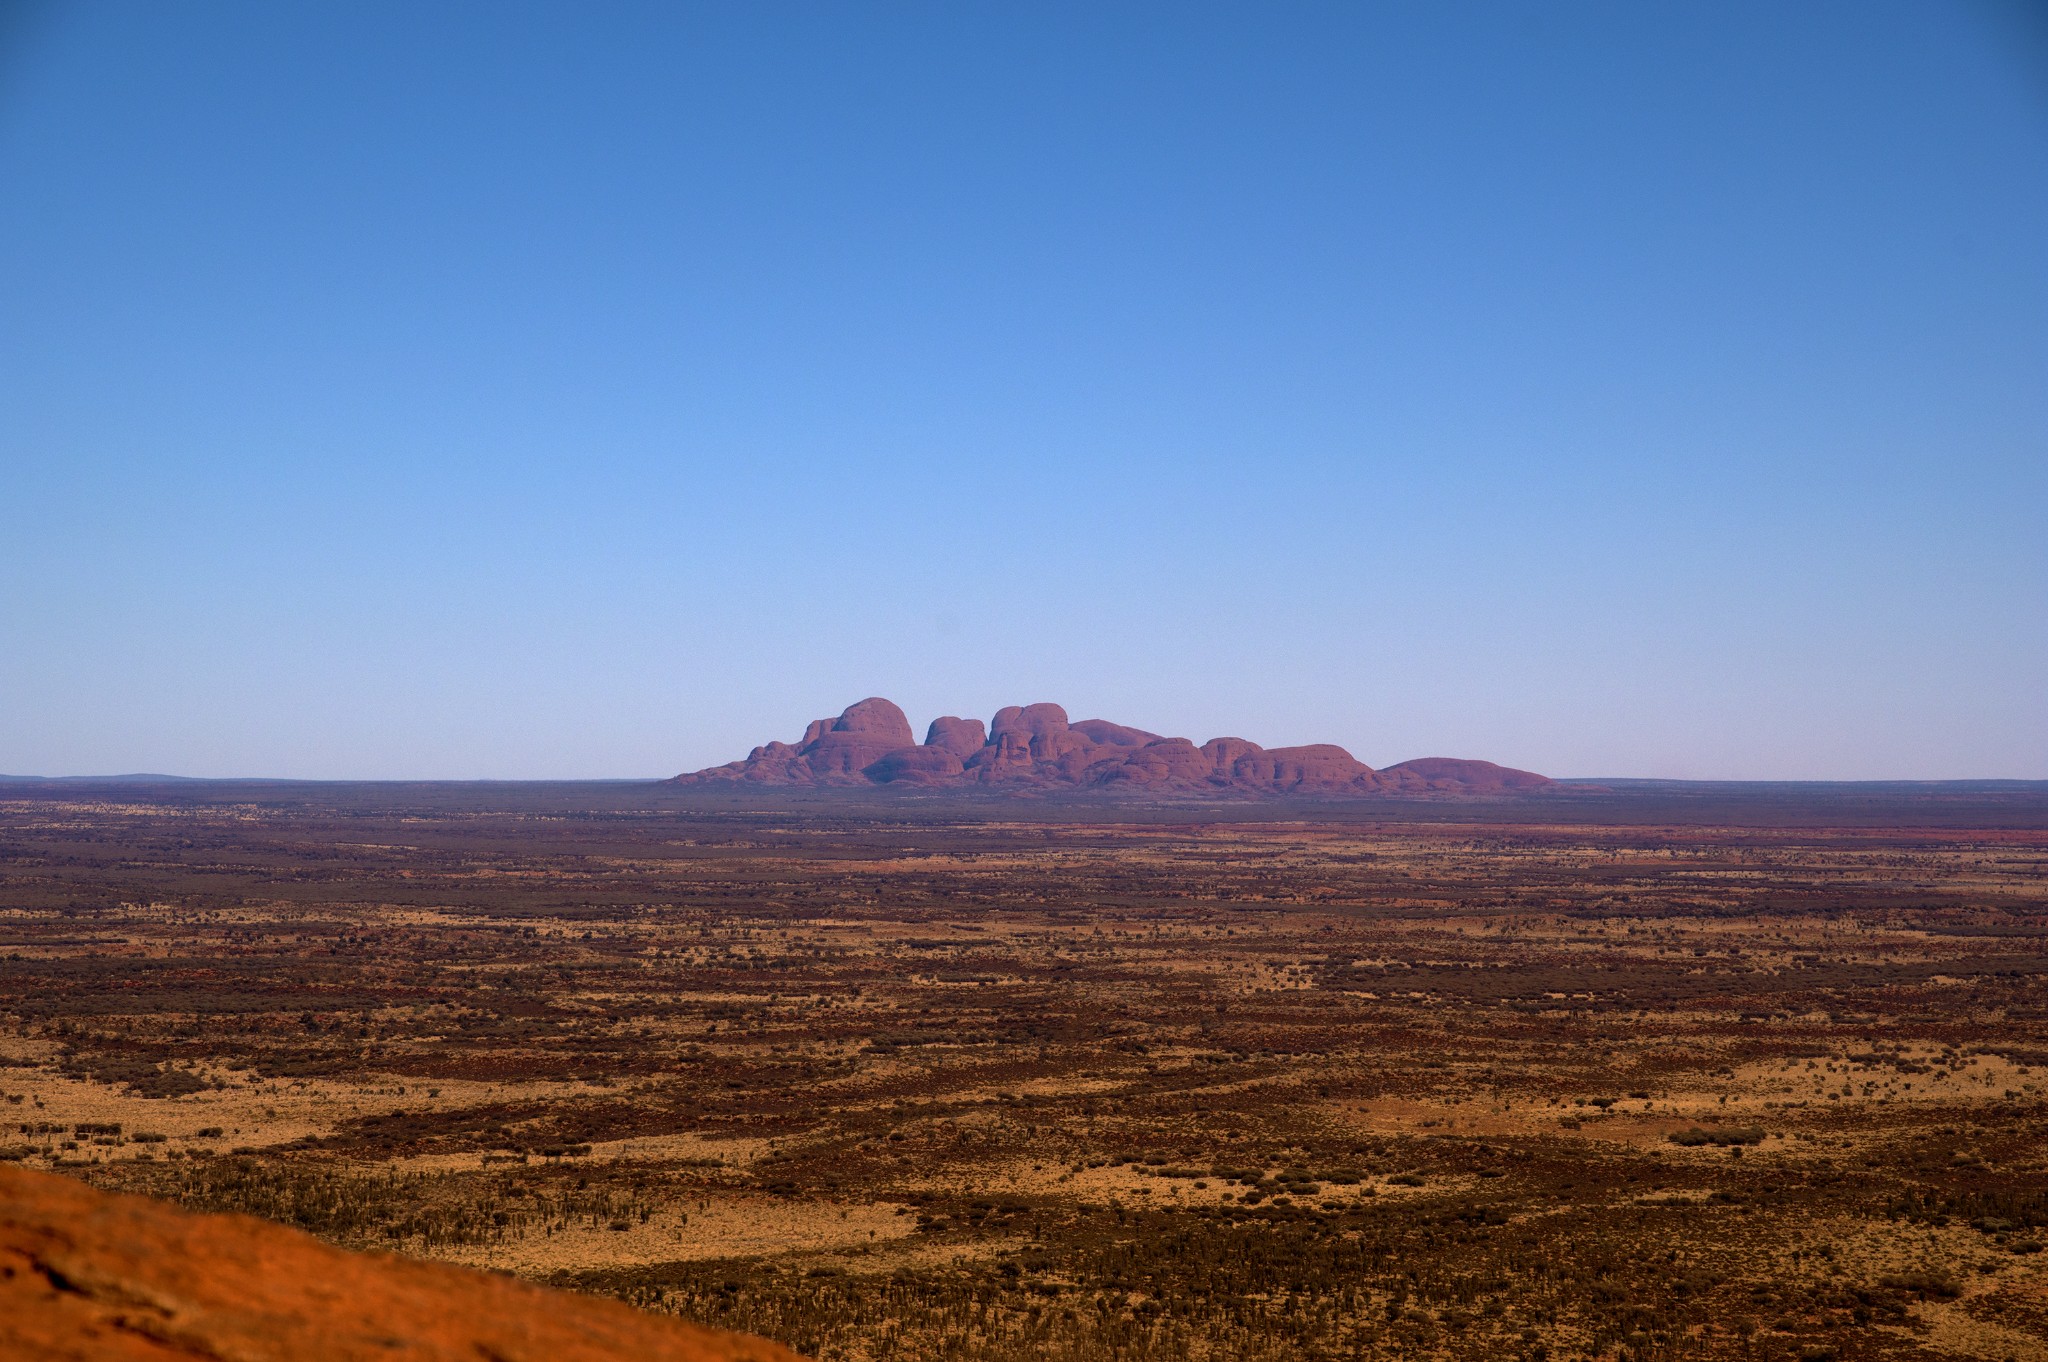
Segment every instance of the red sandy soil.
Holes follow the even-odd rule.
[[[557,1292],[491,1274],[378,1254],[349,1253],[287,1228],[239,1215],[195,1215],[143,1197],[103,1193],[65,1177],[0,1167],[0,1356],[15,1362],[56,1362],[61,1359],[239,1362],[431,1362],[617,1362],[797,1362],[796,1354],[767,1341],[648,1315],[612,1301]]]

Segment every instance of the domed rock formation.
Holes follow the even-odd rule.
[[[1541,789],[1556,782],[1534,773],[1503,767],[1487,761],[1444,758],[1423,758],[1396,764],[1377,773],[1387,788],[1406,791],[1423,790],[1496,793]]]
[[[886,699],[872,697],[847,708],[829,728],[807,739],[800,754],[813,773],[820,778],[859,773],[883,756],[916,745],[911,728],[901,709]]]
[[[239,1215],[199,1215],[144,1198],[105,1193],[61,1176],[0,1167],[0,1356],[12,1362],[342,1362],[478,1362],[479,1358],[564,1362],[802,1362],[779,1344],[644,1313],[617,1302],[545,1289],[498,1275],[385,1255],[348,1253],[292,1229]]]
[[[739,780],[770,785],[871,784],[865,771],[893,753],[918,750],[908,719],[893,702],[874,696],[849,707],[835,719],[812,720],[798,744],[772,742],[754,749],[746,759],[677,779],[681,780]]]
[[[946,716],[934,720],[929,729],[924,746],[947,751],[963,762],[981,749],[986,743],[985,726],[981,720]]]
[[[1092,742],[1108,746],[1135,747],[1160,740],[1161,735],[1101,720],[1084,720],[1070,725],[1071,730],[1082,734]]]
[[[1184,738],[1163,738],[1125,752],[1120,749],[1118,755],[1105,762],[1092,783],[1154,787],[1192,787],[1208,782],[1219,773],[1214,764],[1191,740]]]
[[[1269,775],[1262,767],[1260,778],[1282,788],[1293,789],[1337,789],[1364,788],[1375,783],[1373,769],[1353,758],[1344,748],[1329,743],[1269,749],[1263,755],[1262,761],[1271,763]]]
[[[933,721],[923,744],[915,744],[904,712],[885,699],[870,698],[848,708],[835,720],[813,720],[798,743],[768,743],[740,761],[674,778],[684,786],[735,782],[795,786],[987,786],[1015,790],[1089,789],[1128,792],[1346,797],[1382,795],[1513,795],[1560,788],[1546,777],[1481,761],[1427,758],[1376,771],[1339,746],[1320,744],[1268,749],[1241,738],[1216,738],[1203,745],[1097,719],[1070,721],[1064,708],[1050,703],[1003,707],[984,732],[981,722],[949,716]]]

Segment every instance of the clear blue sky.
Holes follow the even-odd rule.
[[[472,777],[660,775],[729,758],[874,692],[927,719],[1037,700],[1177,734],[1343,743],[1375,766],[1426,754],[1481,756],[1554,774],[1755,778],[2048,777],[2048,28],[2025,2],[1623,4],[55,4],[8,9],[0,37],[0,772]]]

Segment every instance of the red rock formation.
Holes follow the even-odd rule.
[[[884,698],[872,697],[847,708],[837,719],[812,720],[798,744],[774,742],[755,748],[745,760],[678,778],[689,781],[739,780],[772,785],[867,784],[866,769],[888,755],[907,749],[916,750],[912,729],[900,708]]]
[[[1101,720],[1083,720],[1069,725],[1073,730],[1082,734],[1094,743],[1107,746],[1136,747],[1159,740],[1162,735]]]
[[[566,1362],[800,1362],[796,1354],[774,1343],[639,1312],[618,1302],[554,1291],[491,1274],[378,1254],[348,1253],[288,1228],[238,1215],[197,1215],[144,1198],[103,1193],[68,1178],[0,1166],[0,1357],[12,1362],[366,1362],[475,1362],[486,1358]]]
[[[965,763],[967,770],[981,780],[1021,779],[1072,782],[1092,766],[1096,742],[1070,725],[1065,710],[1056,704],[1040,703],[1022,707],[1011,706],[999,711],[991,723],[988,744]]]
[[[1209,758],[1187,738],[1163,738],[1133,749],[1096,774],[1093,783],[1105,785],[1192,788],[1209,783],[1217,770]]]
[[[901,748],[888,753],[863,769],[862,774],[867,780],[877,783],[891,783],[899,781],[922,784],[946,783],[962,775],[963,767],[959,758],[946,749],[925,746]]]
[[[836,720],[814,720],[798,744],[772,743],[755,749],[746,760],[676,778],[684,785],[736,781],[786,785],[897,785],[942,786],[971,783],[1021,790],[1087,788],[1136,792],[1365,796],[1388,793],[1501,795],[1539,790],[1556,785],[1545,777],[1484,762],[1434,758],[1408,762],[1377,772],[1340,747],[1324,744],[1268,749],[1240,738],[1216,738],[1198,748],[1192,742],[1100,720],[1069,721],[1064,708],[1050,703],[1006,707],[997,713],[984,736],[981,722],[948,716],[932,722],[923,745],[914,745],[903,711],[884,699],[871,698],[851,707]]]
[[[1487,761],[1444,758],[1423,758],[1397,764],[1378,773],[1386,788],[1397,790],[1424,790],[1471,793],[1496,793],[1532,790],[1554,785],[1554,781],[1534,773],[1500,766]]]
[[[828,729],[805,741],[800,754],[814,775],[820,778],[857,775],[884,755],[916,745],[911,728],[901,709],[886,699],[873,697],[847,708]]]
[[[986,743],[985,727],[982,721],[946,716],[934,720],[928,731],[924,746],[948,751],[963,762],[979,751]]]
[[[1272,764],[1271,782],[1282,788],[1308,790],[1371,789],[1373,784],[1374,771],[1341,747],[1328,744],[1269,749],[1264,755]]]

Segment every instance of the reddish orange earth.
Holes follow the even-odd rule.
[[[13,1362],[52,1362],[62,1359],[240,1362],[454,1362],[598,1362],[800,1362],[795,1353],[768,1341],[645,1314],[620,1303],[554,1291],[495,1275],[378,1254],[349,1253],[287,1228],[237,1215],[196,1215],[147,1198],[105,1193],[60,1176],[0,1167],[0,1357]]]

